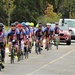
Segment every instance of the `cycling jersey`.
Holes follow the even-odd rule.
[[[6,37],[7,36],[6,31],[3,29],[0,33],[0,42],[3,42],[5,36]]]
[[[31,27],[27,28],[26,32],[27,34],[27,38],[30,38],[30,33],[31,35],[33,31]]]
[[[42,29],[37,29],[36,34],[35,32],[36,37],[42,37],[43,33]]]
[[[52,30],[48,28],[47,27],[44,31],[46,37],[47,35],[47,37],[51,35]]]
[[[10,38],[8,39],[12,41],[13,40],[17,40],[18,39],[17,35],[21,34],[20,33],[18,29],[12,30],[13,29],[9,29],[8,33],[8,37],[6,38]]]
[[[4,41],[4,37],[7,37],[6,31],[4,29],[0,32],[0,42],[3,42],[4,43],[2,50],[3,52],[5,52],[5,47],[7,46],[5,44],[7,43]],[[4,42],[3,41],[4,41]]]
[[[60,28],[58,27],[57,29],[56,27],[54,28],[55,34],[59,34],[59,32]]]
[[[21,40],[25,38],[23,37],[27,34],[26,33],[24,29],[20,30],[19,31],[20,35],[19,33],[20,37],[19,39]]]

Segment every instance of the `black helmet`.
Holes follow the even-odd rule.
[[[16,26],[16,24],[15,23],[11,23],[11,26]]]
[[[19,22],[17,21],[14,22],[17,26]]]
[[[0,23],[0,27],[4,27],[4,24],[2,23]]]
[[[42,23],[37,24],[39,25],[40,28],[42,25]]]

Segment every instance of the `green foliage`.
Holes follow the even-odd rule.
[[[3,9],[4,9],[8,17],[7,19],[8,21],[8,26],[9,26],[11,18],[11,14],[15,8],[16,6],[12,3],[14,3],[14,0],[3,0],[4,6],[3,4]]]
[[[61,14],[59,12],[58,14],[54,12],[53,11],[53,6],[49,4],[48,5],[48,6],[46,10],[45,11],[45,15],[38,18],[38,21],[40,21],[45,23],[50,22],[54,22],[59,21],[59,20],[61,16]]]
[[[74,1],[75,0],[0,0],[0,12],[1,10],[0,15],[0,22],[2,22],[6,24],[6,26],[8,21],[8,26],[10,22],[12,22],[16,21],[16,20],[20,22],[25,21],[25,22],[30,21],[31,22],[32,21],[36,23],[38,22],[36,21],[40,21],[39,17],[40,19],[41,17],[42,21],[46,22],[49,21],[51,22],[58,21],[61,16],[61,14],[63,14],[65,18],[75,18],[74,16],[74,12],[72,7],[74,7],[75,6]],[[47,8],[48,3],[49,4],[53,5],[51,9]],[[49,10],[46,10],[51,12],[43,12],[47,9]],[[44,16],[45,18],[46,19],[43,18]],[[47,14],[49,13],[49,15]]]

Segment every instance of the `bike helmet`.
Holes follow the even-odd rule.
[[[0,27],[4,27],[4,24],[2,23],[0,23]]]
[[[59,25],[57,21],[55,24],[55,25]]]
[[[26,26],[30,26],[30,23],[28,22],[26,22]]]
[[[15,23],[11,23],[11,26],[16,26],[16,24]]]
[[[14,22],[17,26],[19,22],[17,21]]]
[[[18,28],[22,27],[22,24],[20,22],[17,26]]]
[[[42,23],[40,23],[39,22],[38,27],[42,27]]]
[[[51,24],[49,23],[45,24],[48,26],[51,26]]]
[[[30,24],[31,27],[34,27],[34,23],[32,21]]]
[[[23,25],[21,26],[26,26],[26,23],[24,22],[20,23]]]

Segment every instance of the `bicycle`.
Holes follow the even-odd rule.
[[[14,61],[15,51],[14,43],[15,45],[15,40],[12,41],[11,53],[11,58],[10,62],[11,64],[15,62]]]
[[[46,47],[47,51],[51,49],[52,49],[52,40],[50,40],[49,36],[47,39],[47,46]]]
[[[29,55],[28,51],[29,52],[28,40],[27,38],[27,42],[24,48],[24,50],[25,60],[27,58],[28,60]]]
[[[21,40],[19,40],[19,48],[18,57],[18,61],[23,60],[23,51],[21,49]]]
[[[4,66],[2,66],[2,53],[1,53],[3,45],[3,42],[0,42],[0,72],[2,68],[3,70]]]
[[[41,51],[40,42],[39,40],[36,44],[35,42],[35,53],[40,54],[41,54]]]
[[[59,43],[58,34],[56,34],[55,37],[56,37],[55,40],[55,44],[57,51],[58,49],[58,43],[59,45],[58,41]]]

